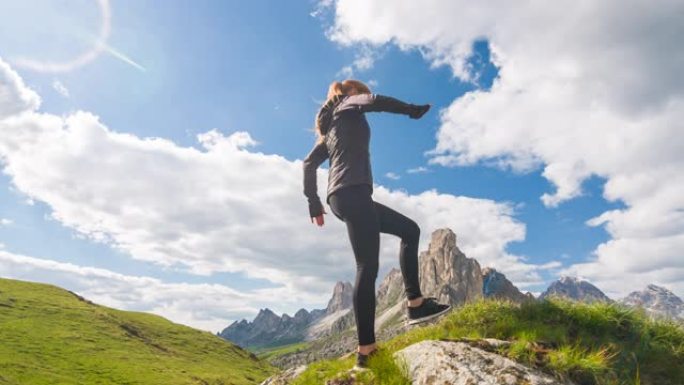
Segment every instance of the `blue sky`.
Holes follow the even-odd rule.
[[[425,50],[440,51],[427,42],[413,41],[400,34],[381,42],[368,31],[367,42],[352,36],[344,43],[329,34],[347,20],[335,6],[321,7],[314,1],[173,2],[161,7],[150,2],[120,0],[111,2],[111,32],[106,45],[138,64],[142,69],[105,51],[91,62],[67,72],[47,73],[20,67],[16,58],[29,57],[38,60],[66,60],[91,46],[102,16],[95,1],[45,2],[33,1],[0,4],[0,56],[42,100],[40,112],[64,117],[81,110],[93,113],[112,132],[132,134],[135,138],[165,138],[181,148],[203,149],[196,135],[215,129],[225,137],[245,131],[257,144],[248,150],[257,154],[276,154],[291,162],[304,158],[314,141],[309,127],[330,81],[350,75],[342,69],[352,65],[352,77],[371,83],[372,91],[416,103],[431,103],[434,107],[420,122],[388,114],[368,115],[373,131],[371,148],[375,181],[389,190],[416,196],[428,190],[506,205],[513,210],[508,217],[524,229],[524,239],[506,241],[501,252],[532,266],[556,262],[553,268],[539,269],[535,282],[524,284],[524,289],[539,293],[565,269],[596,260],[596,248],[612,239],[603,226],[590,226],[585,222],[608,211],[628,208],[619,194],[611,202],[603,198],[604,184],[614,175],[596,166],[578,181],[581,189],[555,206],[543,203],[541,195],[554,193],[560,182],[543,173],[552,162],[543,151],[532,154],[536,161],[532,167],[494,166],[495,161],[510,157],[511,150],[485,155],[468,164],[438,164],[427,152],[438,146],[438,132],[455,132],[441,112],[471,91],[489,92],[501,71],[490,59],[489,38],[486,34],[463,40],[470,51],[463,60],[476,79],[464,79],[455,62],[439,62]],[[132,254],[130,247],[116,248],[117,240],[97,242],[88,231],[78,230],[78,219],[50,218],[59,204],[49,199],[26,201],[33,194],[30,187],[16,187],[21,174],[6,172],[0,178],[0,216],[7,224],[0,227],[0,242],[8,253],[110,271],[123,275],[151,277],[165,283],[218,284],[240,291],[280,287],[281,283],[248,274],[248,270],[204,272],[200,274],[175,261],[168,265]],[[33,275],[7,269],[7,275],[79,287],[67,278],[45,272]],[[299,223],[308,219],[303,195],[294,210],[301,216],[277,220]],[[110,304],[155,311],[155,306],[110,300]],[[324,307],[327,293],[303,302],[308,306]],[[354,61],[365,55],[373,61],[370,68],[353,67]],[[352,256],[339,279],[352,279]],[[303,226],[306,236],[315,241],[317,228]],[[384,271],[399,264],[387,257]],[[57,92],[56,82],[68,91],[68,97]],[[345,238],[340,226],[330,237]],[[424,167],[427,172],[409,173],[408,169]],[[493,258],[486,263],[507,270]],[[326,266],[311,266],[311,276]],[[619,293],[627,289],[607,287],[608,292]],[[435,230],[421,223],[425,235]],[[252,309],[239,314],[246,316],[261,304],[252,304]],[[275,310],[292,311],[294,304]],[[581,275],[581,269],[565,272]],[[504,51],[506,44],[494,41]],[[265,243],[270,234],[262,234]]]

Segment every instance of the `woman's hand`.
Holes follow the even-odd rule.
[[[315,217],[312,217],[311,220],[313,224],[314,222],[315,219],[315,223],[320,227],[324,225],[324,214],[326,214],[325,210],[323,210],[323,213]]]

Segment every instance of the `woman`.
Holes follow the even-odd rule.
[[[325,212],[317,193],[316,173],[319,165],[328,158],[330,162],[327,195],[327,201],[336,217],[345,222],[355,258],[357,267],[353,296],[353,305],[359,341],[356,369],[366,369],[369,355],[377,350],[374,332],[375,304],[375,285],[379,262],[379,240],[381,232],[395,235],[401,238],[400,263],[407,300],[408,324],[415,324],[448,312],[450,306],[436,303],[435,298],[423,298],[420,289],[418,274],[418,248],[420,229],[413,220],[371,199],[373,186],[369,152],[370,130],[364,112],[382,111],[408,115],[412,119],[420,119],[429,109],[431,105],[417,105],[405,103],[394,98],[371,93],[370,89],[360,81],[348,80],[343,82],[333,82],[329,88],[327,99],[317,114],[315,125],[317,140],[313,149],[303,162],[304,174],[304,194],[308,198],[310,217],[319,226],[323,226]]]

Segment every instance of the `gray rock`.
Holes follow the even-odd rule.
[[[516,385],[520,384],[535,385],[566,385],[571,383],[561,381],[551,376],[534,369],[529,368],[505,357],[473,347],[466,343],[427,340],[411,345],[393,355],[399,366],[404,367],[405,373],[413,385]]]
[[[601,290],[587,281],[574,277],[563,276],[558,280],[553,282],[545,292],[541,294],[540,299],[543,299],[551,297],[559,297],[589,303],[598,301],[607,302],[613,302]]]
[[[668,289],[652,284],[642,291],[637,291],[633,292],[619,302],[623,304],[632,307],[638,307],[644,309],[646,313],[655,318],[677,319],[684,320],[684,303],[681,299]]]
[[[306,365],[300,365],[302,366],[295,367],[285,370],[282,372],[270,377],[262,382],[260,385],[288,385],[302,373],[307,367]]]
[[[507,300],[519,303],[535,298],[524,294],[507,279],[505,275],[492,268],[486,268],[482,270],[483,274],[483,294],[485,298],[491,298],[501,300]]]
[[[439,302],[460,306],[465,303],[479,299],[483,296],[483,278],[479,264],[476,260],[468,258],[459,250],[456,244],[456,235],[449,229],[439,229],[433,232],[428,251],[420,253],[419,263],[421,290],[424,296],[437,298]]]

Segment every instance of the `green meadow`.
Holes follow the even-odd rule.
[[[54,286],[0,278],[0,384],[14,384],[18,385],[93,384],[196,384],[227,385],[258,384],[277,370],[253,354],[210,333],[173,323],[166,319],[152,314],[116,310],[92,303],[66,290]]]

